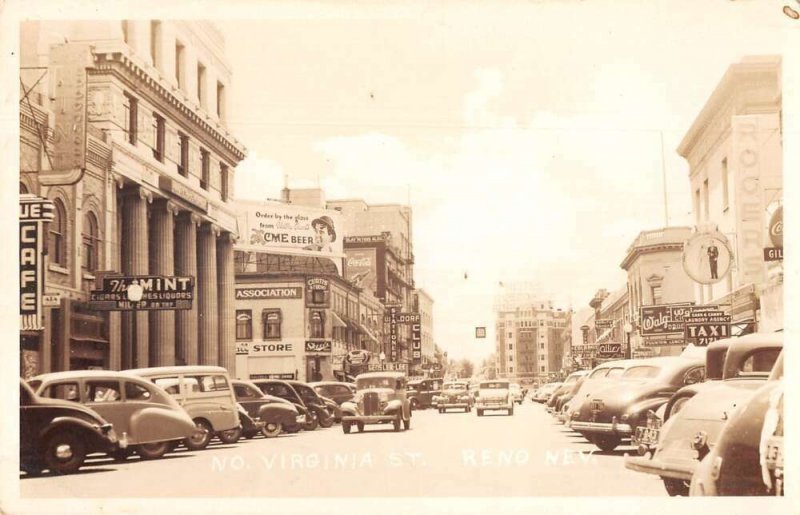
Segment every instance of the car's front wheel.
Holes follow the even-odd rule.
[[[484,412],[482,409],[478,408],[477,411],[477,416],[483,416]]]
[[[411,422],[409,417],[408,419],[404,419],[403,422],[404,430],[406,430],[410,429]]]
[[[399,432],[401,430],[402,416],[399,412],[393,421],[394,430],[395,432]]]
[[[342,424],[343,433],[345,434],[349,434],[351,429],[351,423],[347,421],[343,421]]]
[[[318,427],[319,423],[317,416],[310,412],[306,417],[306,421],[304,425],[304,430],[309,431],[313,431]]]
[[[44,459],[48,469],[54,474],[67,474],[77,472],[82,465],[86,455],[86,446],[80,436],[71,431],[63,431],[55,434],[48,438],[45,448]]]
[[[363,432],[365,428],[365,426],[364,422],[357,422],[357,426],[358,432]]]
[[[688,496],[690,488],[688,482],[684,480],[672,478],[662,477],[663,482],[666,490],[670,496]]]
[[[594,435],[591,440],[598,448],[605,452],[609,452],[614,450],[619,444],[621,440],[618,436],[608,435]]]

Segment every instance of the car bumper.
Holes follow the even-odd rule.
[[[447,403],[440,403],[438,404],[438,408],[442,409],[457,408],[467,408],[471,405],[468,402],[464,401],[465,402]]]
[[[578,420],[572,420],[570,427],[575,431],[585,433],[589,433],[612,434],[622,436],[630,436],[632,433],[632,429],[629,424],[617,423],[608,423],[586,422]]]
[[[510,404],[477,404],[475,409],[486,410],[505,410],[512,409],[513,406]]]
[[[373,415],[369,416],[363,415],[348,415],[342,417],[342,422],[359,422],[367,424],[375,424],[385,422],[393,421],[397,419],[397,415]]]
[[[627,456],[624,461],[625,467],[631,470],[644,473],[653,474],[663,477],[686,480],[690,481],[697,466],[698,462],[689,462],[663,461],[657,458],[649,458],[646,456]]]

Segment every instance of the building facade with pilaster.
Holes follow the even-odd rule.
[[[221,365],[232,371],[235,357],[234,278],[233,243],[237,236],[232,184],[236,165],[244,158],[245,149],[226,128],[225,105],[231,82],[222,35],[211,23],[191,21],[130,20],[126,21],[54,22],[25,22],[21,28],[20,191],[52,200],[55,215],[48,228],[43,292],[61,300],[43,310],[41,329],[21,333],[21,352],[26,374],[85,368],[120,369],[181,364]],[[194,280],[191,310],[105,311],[92,304],[90,291],[97,289],[103,278],[134,275],[187,276]],[[65,135],[63,129],[65,115],[84,122],[85,132]],[[75,169],[67,169],[72,156],[82,163]]]

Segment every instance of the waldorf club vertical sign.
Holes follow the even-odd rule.
[[[29,195],[21,195],[20,200],[19,227],[20,288],[20,321],[22,330],[41,330],[42,298],[44,287],[44,271],[43,240],[45,236],[44,223],[54,219],[54,204],[49,200]]]

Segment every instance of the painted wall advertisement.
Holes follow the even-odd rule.
[[[377,291],[378,287],[377,282],[376,248],[363,248],[361,249],[347,249],[345,263],[345,277],[357,287],[362,288],[370,292],[377,297]]]
[[[341,216],[338,211],[312,208],[274,203],[243,201],[236,201],[239,207],[238,222],[242,241],[238,246],[243,250],[257,252],[289,253],[301,255],[335,257],[344,257],[341,230]]]

